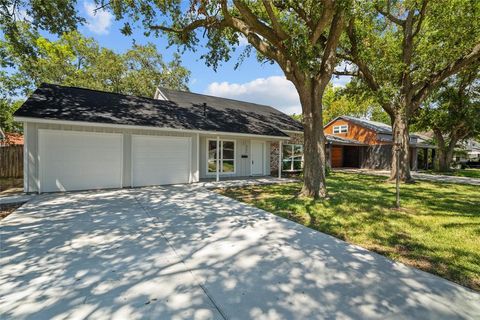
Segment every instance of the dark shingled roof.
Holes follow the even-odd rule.
[[[343,137],[327,134],[326,135],[326,139],[328,143],[342,145],[349,145],[364,146],[369,145],[359,141],[345,138]]]
[[[392,129],[390,125],[383,123],[375,121],[367,120],[353,117],[344,115],[344,116],[337,117],[351,122],[367,128],[372,130],[378,133],[391,134],[392,134]]]
[[[283,137],[288,136],[280,130],[302,131],[302,125],[287,115],[271,107],[250,103],[221,98],[165,89],[161,89],[168,99],[167,101],[80,88],[48,84],[41,84],[13,116],[45,119],[141,126],[177,129],[209,131],[277,136]]]

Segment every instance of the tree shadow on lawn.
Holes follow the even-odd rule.
[[[244,189],[235,189],[225,192],[229,196],[252,203],[259,207],[314,229],[321,231],[352,243],[356,243],[387,256],[478,290],[480,290],[480,278],[478,264],[480,255],[472,250],[463,250],[458,247],[458,242],[454,235],[442,235],[450,224],[467,227],[455,232],[468,237],[479,235],[479,224],[464,220],[480,217],[474,208],[480,208],[480,199],[474,197],[476,186],[459,186],[441,183],[422,182],[401,186],[403,210],[392,210],[395,186],[386,182],[384,177],[348,174],[335,174],[330,176],[328,183],[330,199],[319,201],[294,197],[301,187],[300,183],[287,185],[261,186]],[[255,198],[247,199],[254,188]]]

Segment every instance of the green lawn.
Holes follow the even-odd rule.
[[[449,175],[463,177],[476,178],[480,179],[480,169],[457,169],[450,172],[439,172],[431,170],[425,170],[420,172],[425,173],[437,175]]]
[[[393,259],[432,273],[469,287],[480,292],[480,188],[476,186],[440,183],[420,182],[401,186],[402,210],[391,209],[394,202],[394,185],[385,182],[386,178],[362,174],[332,173],[327,180],[330,199],[322,201],[296,197],[301,187],[301,183],[257,186],[218,190],[222,194],[246,202],[273,213],[387,256]]]

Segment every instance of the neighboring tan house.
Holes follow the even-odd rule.
[[[332,168],[339,168],[343,167],[354,168],[383,169],[389,169],[392,158],[392,147],[393,143],[391,126],[380,122],[361,119],[348,116],[339,116],[324,126],[324,132],[327,136],[328,146],[327,151],[329,162]],[[410,165],[412,170],[417,170],[418,166],[418,149],[426,150],[435,148],[435,147],[420,141],[416,135],[410,134]]]
[[[457,155],[454,156],[456,162],[476,162],[480,161],[480,142],[477,141],[473,139],[468,139],[458,144],[459,148]]]
[[[23,122],[25,135],[24,180],[24,192],[45,192],[129,187],[196,182],[203,178],[213,179],[270,175],[271,145],[291,139],[288,134],[302,133],[302,125],[287,115],[271,107],[252,103],[160,88],[153,99],[65,86],[42,84],[14,114],[15,120]]]

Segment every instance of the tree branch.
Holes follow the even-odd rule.
[[[263,4],[272,23],[273,29],[282,40],[288,39],[289,35],[284,31],[277,18],[275,14],[271,5],[271,1],[269,0],[262,0]]]
[[[412,37],[415,37],[418,33],[420,31],[421,27],[422,24],[426,14],[426,10],[428,2],[428,0],[423,0],[421,9],[418,16],[419,18],[419,19],[415,28],[415,30],[412,35]]]
[[[452,75],[453,75],[475,63],[480,63],[480,43],[477,43],[473,48],[468,54],[458,59],[447,66],[445,68],[434,73],[426,80],[420,83],[416,86],[415,91],[417,92],[413,98],[413,101],[420,103],[429,95],[432,90],[444,80]]]
[[[315,26],[315,25],[308,17],[308,15],[304,9],[299,6],[294,6],[295,2],[292,4],[292,8],[297,14],[306,24],[310,29],[312,31],[314,30]]]
[[[374,77],[373,74],[368,67],[362,60],[360,57],[358,49],[358,40],[354,24],[354,17],[349,22],[347,30],[347,34],[349,38],[351,45],[351,61],[355,63],[358,67],[362,77],[370,88],[370,89],[374,91],[379,91],[380,87]]]
[[[325,1],[323,10],[321,15],[311,36],[310,41],[312,44],[316,44],[322,34],[327,26],[332,17],[334,13],[334,5],[332,1],[330,0],[326,0],[328,1]]]
[[[339,71],[335,70],[333,73],[333,75],[338,76],[349,76],[356,77],[360,76],[359,72],[345,71]]]
[[[391,14],[390,9],[390,0],[387,0],[387,10],[385,11],[377,5],[375,5],[375,9],[381,14],[394,23],[398,25],[403,27],[405,24],[405,20],[400,19]]]
[[[323,54],[322,59],[319,76],[319,79],[321,83],[327,84],[335,68],[336,52],[339,40],[344,28],[344,13],[343,9],[338,9],[333,18],[331,23],[330,30]]]
[[[278,37],[274,30],[262,22],[255,16],[247,5],[241,0],[233,0],[234,5],[239,11],[242,17],[243,17],[250,27],[254,29],[256,33],[260,35],[276,46],[281,47],[281,43],[282,39]]]
[[[161,25],[156,25],[148,27],[153,30],[158,30],[180,34],[185,35],[201,27],[205,27],[206,28],[215,24],[223,24],[223,21],[218,19],[215,17],[206,17],[208,18],[196,20],[187,25],[180,29],[176,29],[174,28]]]

